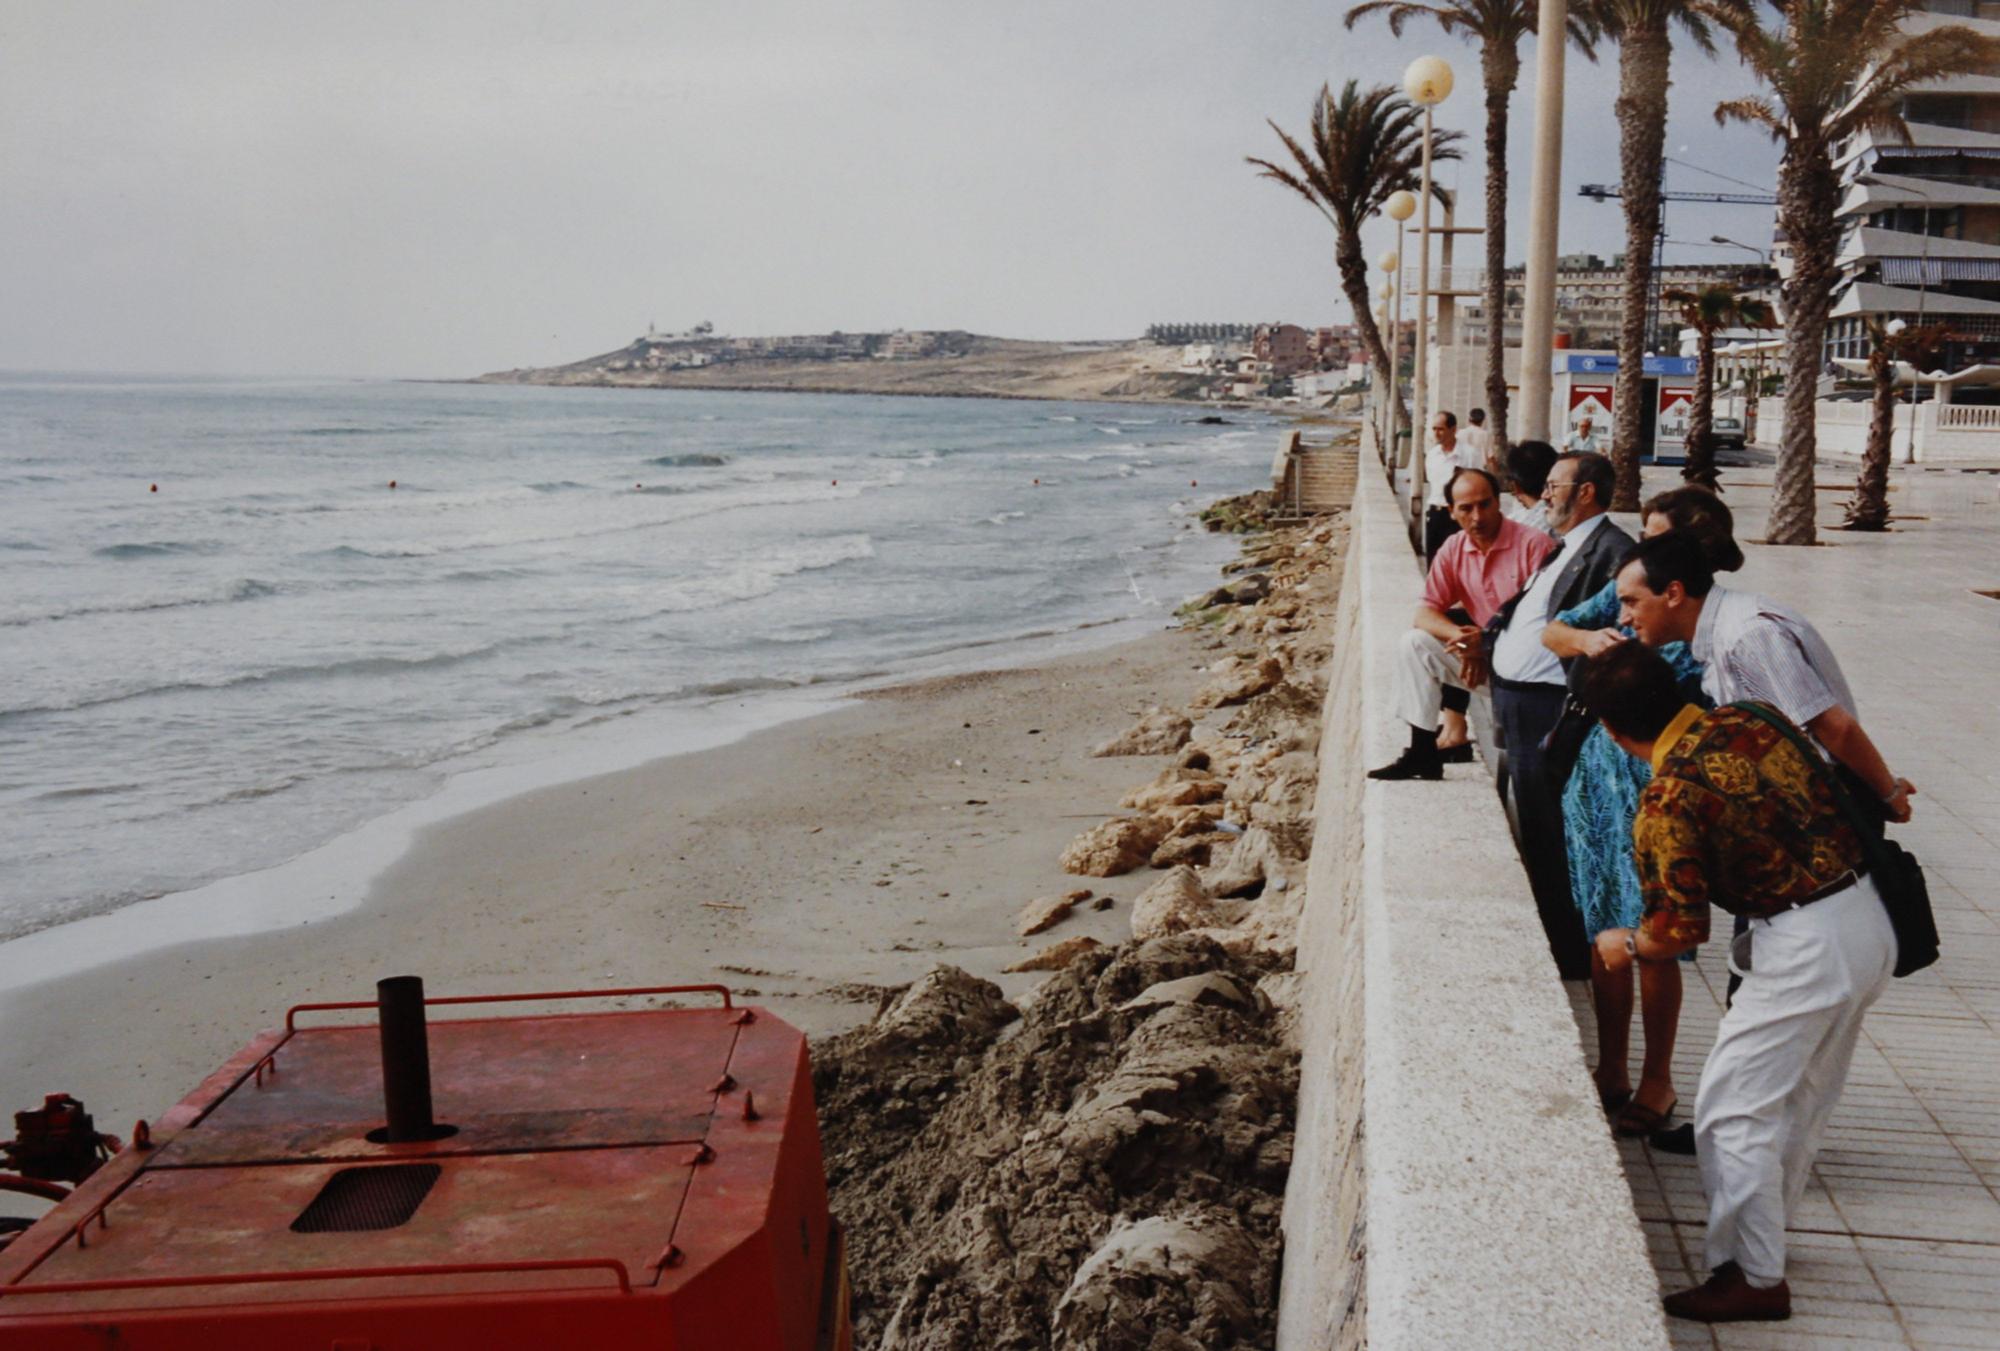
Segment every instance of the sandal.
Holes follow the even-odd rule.
[[[1635,1100],[1627,1101],[1612,1127],[1614,1135],[1623,1138],[1645,1137],[1666,1126],[1674,1119],[1678,1104],[1677,1096],[1662,1109],[1654,1110]]]
[[[1628,1088],[1607,1093],[1599,1089],[1600,1106],[1607,1118],[1615,1122],[1632,1099],[1633,1091]]]

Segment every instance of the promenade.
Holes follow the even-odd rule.
[[[2000,591],[2000,474],[1899,469],[1892,481],[1896,531],[1882,536],[1834,531],[1853,466],[1820,465],[1822,548],[1780,549],[1749,543],[1763,532],[1771,469],[1729,469],[1724,482],[1749,559],[1743,572],[1724,581],[1795,604],[1818,625],[1837,652],[1858,700],[1861,718],[1895,770],[1919,785],[1915,820],[1896,834],[1926,866],[1943,941],[1942,959],[1934,968],[1894,984],[1868,1018],[1847,1091],[1832,1121],[1791,1240],[1794,1317],[1787,1323],[1716,1328],[1668,1320],[1674,1345],[1726,1348],[2000,1347],[2000,706],[2000,600],[1979,593]],[[1657,1152],[1634,1140],[1619,1147],[1663,1291],[1700,1281],[1705,1204],[1694,1160]],[[1727,974],[1722,943],[1710,943],[1689,973],[1675,1071],[1685,1120],[1720,1015]],[[1587,992],[1570,987],[1586,1047],[1595,1044]],[[1647,471],[1647,492],[1679,482],[1675,470]],[[1578,1272],[1578,1298],[1587,1298],[1591,1272]]]

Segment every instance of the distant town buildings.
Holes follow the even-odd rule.
[[[1557,329],[1569,333],[1571,346],[1581,348],[1614,347],[1618,338],[1623,289],[1622,255],[1606,260],[1592,253],[1561,255],[1557,261],[1556,293]],[[1754,285],[1775,280],[1775,273],[1762,267],[1707,262],[1669,265],[1657,271],[1656,290],[1697,290],[1711,284]],[[1522,334],[1524,268],[1516,266],[1506,270],[1506,307],[1503,317],[1505,344],[1518,347]],[[1461,341],[1484,345],[1489,328],[1483,298],[1468,297],[1460,300]],[[1661,305],[1660,328],[1678,330],[1678,319],[1670,306]]]
[[[1845,191],[1837,212],[1847,232],[1839,258],[1842,274],[1826,336],[1826,357],[1866,358],[1871,349],[1868,320],[1945,323],[1949,332],[1941,366],[1948,371],[2000,360],[2000,66],[1984,74],[1951,77],[1927,83],[1906,98],[1902,109],[1911,139],[1864,132],[1837,152]],[[2000,5],[1990,0],[1927,0],[1925,11],[1906,22],[1905,32],[1919,32],[1954,23],[2000,38]],[[1779,266],[1789,267],[1780,242]]]
[[[765,359],[831,361],[890,360],[961,355],[969,348],[972,334],[962,331],[893,331],[885,333],[842,333],[749,337],[717,336],[711,323],[703,322],[681,333],[661,333],[653,324],[626,349],[594,361],[610,371],[692,369],[727,362]]]

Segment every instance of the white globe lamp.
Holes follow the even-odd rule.
[[[1453,87],[1453,73],[1449,64],[1438,56],[1422,56],[1411,62],[1404,74],[1404,88],[1409,98],[1418,105],[1427,108],[1435,107],[1449,97]]]
[[[1399,223],[1406,221],[1415,213],[1417,202],[1414,194],[1406,190],[1400,190],[1389,196],[1384,205],[1384,213],[1391,219]]]

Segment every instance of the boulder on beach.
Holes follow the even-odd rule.
[[[1192,722],[1178,712],[1152,707],[1130,729],[1098,745],[1091,754],[1098,757],[1171,754],[1186,744],[1192,732]]]
[[[1020,914],[1018,932],[1025,937],[1046,931],[1070,916],[1077,904],[1090,899],[1093,893],[1090,889],[1080,889],[1057,895],[1040,897],[1028,902]]]
[[[1004,968],[1006,973],[1015,973],[1062,970],[1079,957],[1102,946],[1098,940],[1085,936],[1077,936],[1057,941],[1031,956]]]
[[[1121,801],[1121,806],[1142,811],[1157,811],[1164,808],[1194,805],[1215,801],[1223,797],[1227,785],[1205,771],[1171,768],[1153,781],[1134,790]]]
[[[1239,838],[1226,856],[1218,860],[1205,879],[1208,890],[1216,897],[1257,896],[1267,887],[1276,887],[1303,876],[1303,863],[1296,857],[1287,855],[1269,828],[1253,826]]]
[[[1132,932],[1135,938],[1145,939],[1212,925],[1218,921],[1216,908],[1193,868],[1184,865],[1175,867],[1138,896],[1132,903]]]
[[[1118,1346],[1177,1351],[1248,1344],[1257,1337],[1261,1254],[1233,1214],[1207,1214],[1121,1219],[1075,1272],[1054,1311],[1052,1349],[1059,1351]]]
[[[1284,673],[1283,667],[1275,657],[1266,656],[1252,663],[1241,664],[1203,687],[1190,702],[1190,708],[1201,710],[1244,702],[1270,689],[1282,680]]]
[[[1174,821],[1163,817],[1147,815],[1107,821],[1079,835],[1061,854],[1058,865],[1067,873],[1100,877],[1116,876],[1133,870],[1145,863],[1158,845],[1174,827]]]

